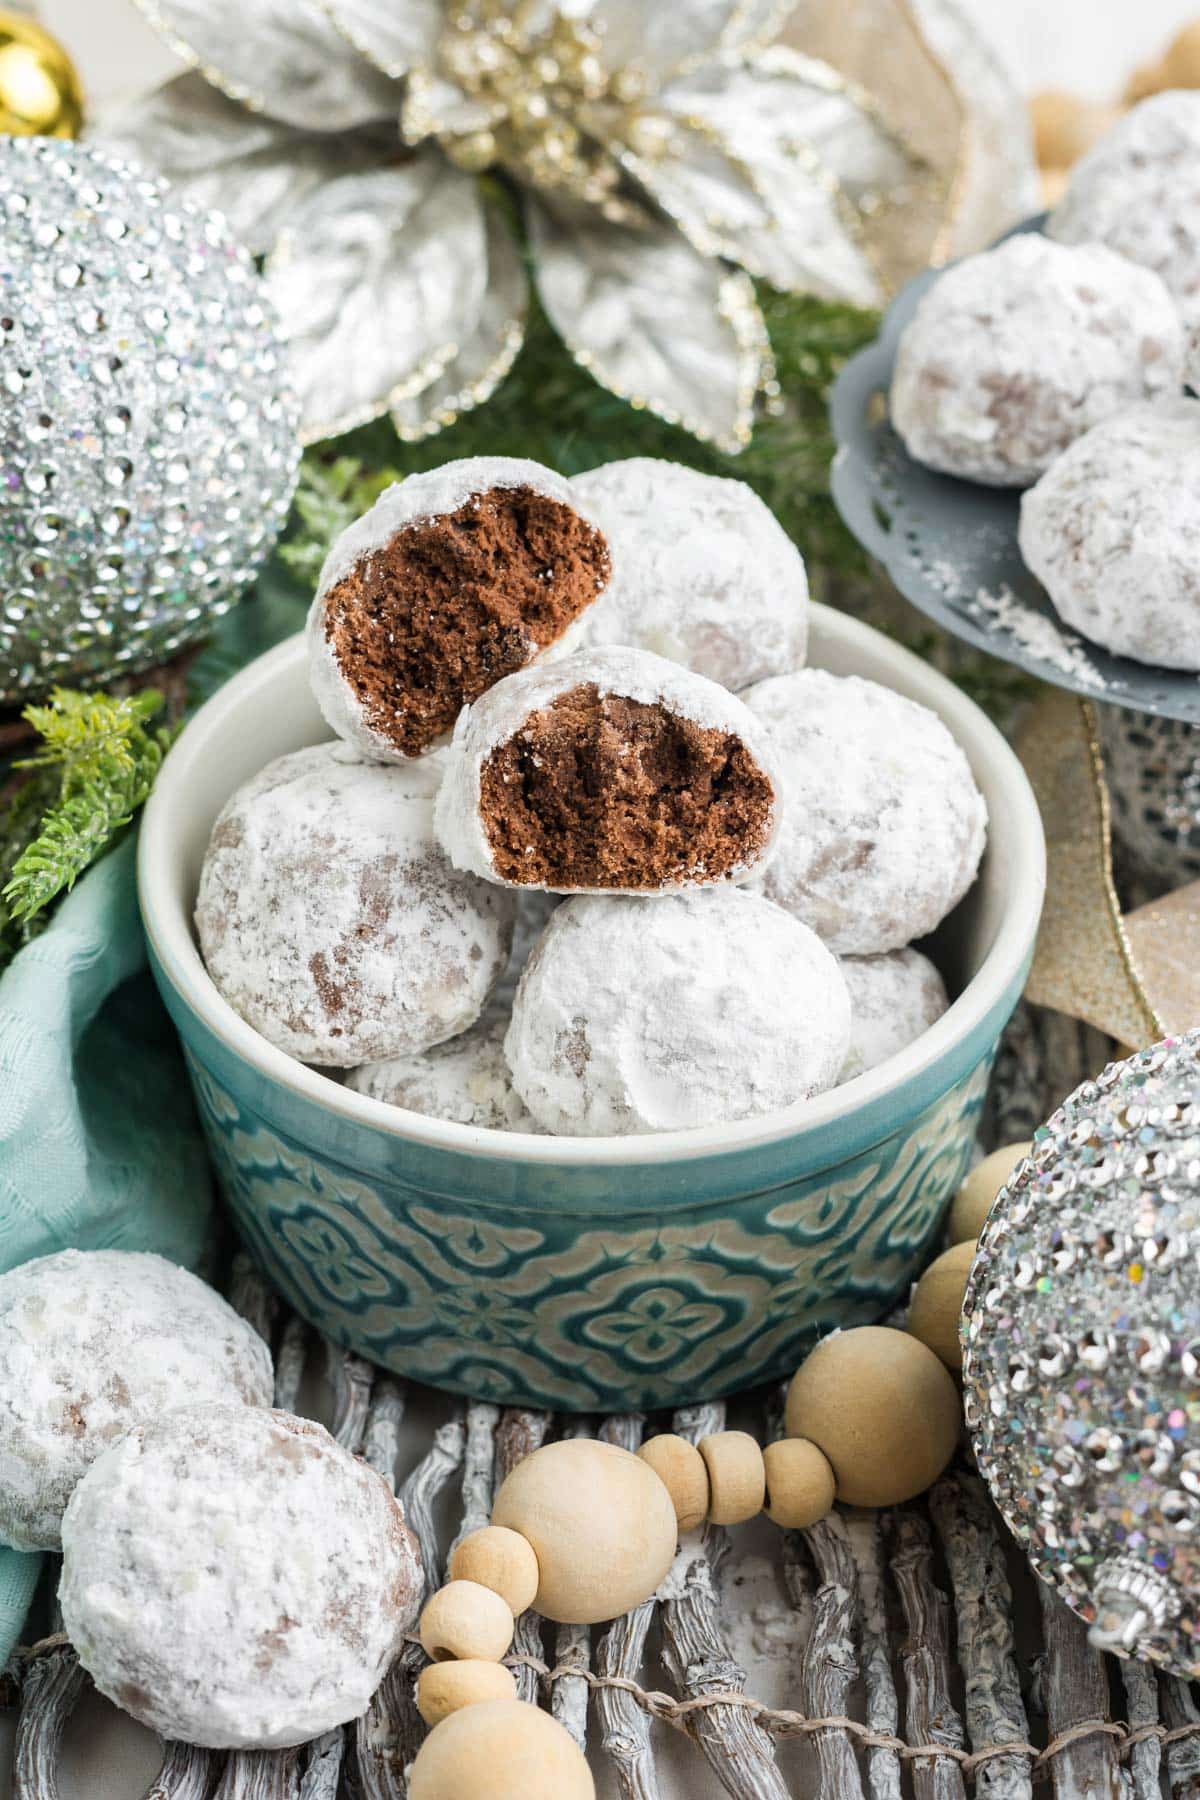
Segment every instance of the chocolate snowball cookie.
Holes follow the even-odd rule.
[[[932,961],[911,947],[876,956],[840,958],[840,968],[850,996],[852,1021],[850,1046],[838,1080],[845,1082],[872,1069],[897,1054],[929,1029],[947,1010],[949,1003],[943,979]]]
[[[495,1130],[536,1132],[539,1128],[514,1089],[503,1046],[510,1016],[507,1008],[492,1008],[468,1031],[423,1053],[370,1063],[352,1072],[344,1085],[368,1097],[438,1119]]]
[[[235,1011],[277,1047],[310,1064],[341,1067],[422,1050],[468,1028],[478,1018],[507,961],[515,909],[512,896],[451,868],[433,835],[433,802],[442,767],[436,756],[394,767],[361,762],[345,745],[326,743],[278,758],[235,794],[216,821],[202,870],[195,918],[201,950],[212,980]]]
[[[1064,244],[1101,244],[1160,276],[1175,299],[1189,337],[1189,375],[1194,378],[1200,363],[1200,142],[1200,92],[1176,90],[1152,96],[1131,110],[1073,167],[1064,197],[1048,221],[1050,235]]]
[[[645,651],[613,646],[589,649],[507,678],[463,712],[457,724],[436,806],[436,829],[453,865],[504,885],[572,892],[656,893],[749,878],[766,864],[778,829],[779,797],[769,736],[739,700],[715,683]]]
[[[986,807],[963,753],[941,720],[926,708],[872,681],[809,668],[759,684],[742,698],[768,729],[780,760],[786,811],[778,849],[766,872],[762,891],[813,929],[838,954],[872,955],[900,948],[931,931],[964,896],[975,878],[986,839]]]
[[[633,458],[612,462],[572,478],[571,489],[601,523],[612,552],[613,570],[607,589],[583,617],[583,637],[588,644],[623,644],[655,652],[737,691],[758,680],[804,665],[808,623],[808,585],[802,556],[765,503],[744,482],[708,475],[663,459]]]
[[[314,1423],[279,1411],[212,1405],[179,1409],[133,1432],[99,1458],[76,1489],[63,1520],[64,1561],[59,1594],[65,1631],[98,1689],[162,1738],[215,1747],[274,1748],[298,1744],[363,1713],[415,1616],[423,1580],[416,1545],[386,1481]]]
[[[1019,542],[1026,564],[1043,583],[1063,620],[1109,650],[1145,663],[1186,670],[1200,669],[1200,400],[1181,397],[1132,409],[1091,432],[1072,447],[1022,499]]]
[[[131,1430],[185,1400],[211,1400],[269,1407],[273,1380],[270,1353],[258,1334],[213,1290],[184,1269],[156,1255],[113,1250],[65,1251],[35,1259],[0,1276],[0,1542],[21,1550],[59,1549],[62,1514],[71,1494],[96,1457]]]
[[[1179,391],[1183,380],[1185,339],[1175,302],[1158,276],[1099,245],[1069,246],[1026,232],[952,267],[926,292],[899,342],[891,393],[891,420],[913,458],[939,471],[993,485],[1024,486],[1035,480],[1068,445],[1092,426],[1132,403]]]
[[[606,541],[562,477],[536,463],[507,457],[481,457],[452,462],[394,485],[334,542],[322,570],[307,627],[311,684],[330,727],[371,759],[396,760],[419,755],[451,729],[461,708],[504,676],[529,664],[560,639],[607,584],[610,562]]]
[[[825,1090],[836,1081],[850,1043],[850,1003],[837,961],[808,929],[758,894],[730,887],[668,896],[655,903],[614,896],[576,897],[555,911],[521,979],[505,1046],[515,1089],[546,1131],[578,1136],[617,1135],[686,1129],[773,1113]]]

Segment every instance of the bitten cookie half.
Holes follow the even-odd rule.
[[[741,702],[718,685],[649,652],[603,646],[507,678],[463,713],[457,725],[435,811],[435,831],[454,866],[503,885],[555,891],[651,895],[748,879],[766,867],[779,828],[781,791],[768,732]]]
[[[330,728],[369,758],[391,762],[422,754],[450,731],[461,708],[505,676],[528,665],[560,640],[607,584],[611,565],[606,540],[560,476],[532,461],[502,457],[457,460],[393,486],[335,542],[324,564],[307,625],[311,685]]]

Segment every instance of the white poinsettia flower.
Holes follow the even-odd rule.
[[[861,227],[875,204],[912,174],[912,161],[862,95],[826,65],[801,56],[776,41],[797,0],[140,0],[150,20],[192,68],[107,123],[104,138],[160,172],[198,204],[219,209],[264,264],[291,348],[310,441],[389,412],[405,439],[433,432],[492,393],[519,351],[529,296],[525,254],[481,173],[499,174],[522,208],[531,270],[543,309],[577,360],[612,391],[732,451],[748,440],[757,396],[771,376],[770,348],[750,276],[782,288],[870,306],[882,298]]]

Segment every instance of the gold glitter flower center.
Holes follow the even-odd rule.
[[[572,197],[609,212],[614,207],[621,174],[615,159],[582,127],[580,115],[587,107],[614,102],[622,106],[634,99],[627,74],[611,76],[602,59],[598,34],[585,20],[567,17],[537,0],[514,6],[506,0],[462,0],[447,7],[447,23],[438,44],[435,69],[411,78],[403,128],[410,142],[433,134],[456,165],[475,173],[499,163],[522,181],[543,190],[566,190]],[[445,100],[447,87],[457,91],[453,101]]]

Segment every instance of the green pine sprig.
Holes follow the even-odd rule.
[[[48,908],[119,837],[149,795],[173,733],[152,723],[164,705],[163,695],[150,689],[128,697],[55,689],[45,704],[26,707],[23,717],[40,734],[41,746],[16,766],[25,774],[0,821],[0,841],[5,849],[0,896],[0,966],[30,936]]]

